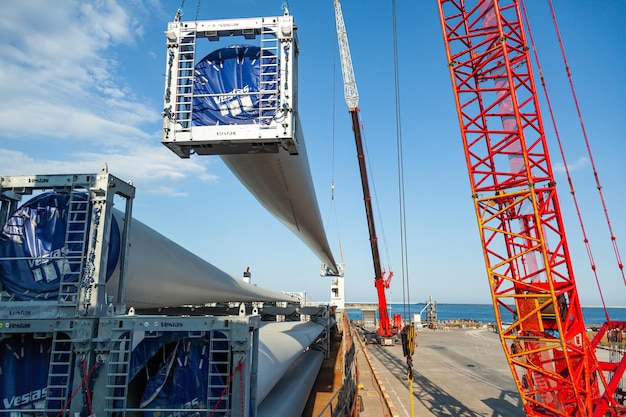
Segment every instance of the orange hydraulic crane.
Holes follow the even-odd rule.
[[[389,286],[393,275],[392,271],[386,279],[382,270],[376,234],[365,158],[362,140],[358,103],[359,97],[355,79],[346,31],[339,0],[334,0],[334,4],[337,34],[341,63],[345,100],[351,115],[353,132],[355,138],[366,212],[375,277],[375,286],[377,291],[379,310],[379,319],[378,334],[381,339],[381,344],[388,345],[393,344],[392,339],[394,335],[388,311],[385,291]]]
[[[558,198],[532,72],[528,45],[521,17],[519,0],[438,0],[438,4],[476,214],[501,342],[528,416],[626,416],[626,398],[622,379],[626,365],[623,351],[604,355],[596,354],[601,338],[613,339],[621,335],[626,323],[607,321],[593,341],[588,339],[576,286]],[[512,314],[513,322],[509,327],[503,326],[502,314]]]

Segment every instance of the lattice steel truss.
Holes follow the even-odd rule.
[[[586,416],[625,415],[623,392],[618,388],[625,366],[623,354],[614,362],[600,362],[595,352],[600,338],[591,343],[587,337],[562,219],[551,162],[539,108],[528,47],[517,1],[479,0],[439,0],[438,4],[474,203],[501,341],[528,416]],[[624,327],[622,322],[606,326],[608,333]],[[513,317],[511,326],[502,325],[508,311]]]

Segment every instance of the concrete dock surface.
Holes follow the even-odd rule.
[[[356,343],[360,390],[360,417],[394,416],[401,417],[422,416],[487,417],[525,417],[521,401],[497,334],[484,329],[452,329],[448,331],[418,330],[416,337],[417,346],[413,358],[413,412],[407,373],[407,365],[400,342],[394,346],[383,346],[373,343],[368,344]],[[361,341],[365,340],[361,333]]]

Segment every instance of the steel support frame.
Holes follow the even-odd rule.
[[[106,282],[106,265],[108,254],[108,243],[112,221],[114,198],[120,196],[125,199],[125,218],[120,250],[120,282],[115,306],[116,312],[124,312],[124,282],[128,245],[128,239],[133,200],[135,195],[135,187],[130,183],[122,180],[108,173],[108,168],[105,164],[99,173],[87,174],[67,174],[0,176],[0,198],[3,210],[0,226],[1,228],[23,197],[41,191],[51,190],[68,193],[76,191],[87,193],[91,212],[91,223],[84,257],[80,291],[76,307],[62,307],[60,302],[55,311],[50,310],[51,301],[23,302],[10,301],[7,305],[11,308],[23,303],[30,311],[44,310],[45,317],[95,317],[105,315],[109,306],[104,289]],[[4,303],[0,302],[0,318]]]
[[[108,168],[105,163],[100,172],[87,174],[64,174],[0,176],[0,199],[2,203],[2,215],[0,222],[1,228],[24,197],[42,191],[54,191],[62,193],[86,193],[91,214],[85,248],[75,303],[65,303],[60,299],[36,301],[15,301],[7,293],[0,296],[0,338],[13,333],[35,333],[44,338],[60,332],[68,335],[69,346],[66,360],[54,359],[55,365],[51,361],[49,376],[56,369],[67,368],[69,391],[62,391],[58,398],[67,403],[57,405],[65,410],[49,408],[50,413],[68,412],[71,406],[73,411],[78,412],[79,400],[72,403],[69,394],[78,391],[85,382],[81,374],[83,366],[92,367],[96,362],[99,353],[94,349],[93,337],[97,332],[98,318],[116,312],[125,312],[124,296],[127,250],[135,189],[133,185],[108,173]],[[120,277],[116,303],[110,303],[105,291],[109,239],[112,222],[114,200],[117,195],[125,199],[124,226],[121,238],[119,263]],[[50,402],[46,400],[46,407],[53,407]],[[56,345],[54,341],[51,348],[54,353]]]
[[[129,408],[117,398],[116,390],[121,389],[120,380],[127,384],[131,350],[145,338],[168,332],[184,332],[189,337],[202,337],[206,334],[222,333],[226,337],[231,359],[229,367],[232,379],[223,393],[224,397],[221,404],[211,404],[215,409],[192,409],[200,415],[211,415],[215,412],[228,417],[244,417],[256,415],[257,399],[258,356],[260,316],[193,317],[167,316],[135,316],[125,315],[98,318],[52,319],[31,317],[11,320],[9,326],[3,319],[0,328],[0,338],[12,335],[30,333],[42,338],[55,329],[68,335],[70,357],[62,363],[55,359],[59,365],[69,366],[68,375],[70,379],[73,396],[68,392],[61,404],[34,409],[9,408],[1,410],[6,413],[42,413],[46,415],[78,415],[87,410],[93,411],[94,415],[113,416],[123,416],[130,412],[144,412],[148,410]],[[127,344],[127,351],[117,352],[114,346],[122,340]],[[177,413],[191,412],[187,407],[170,411]],[[90,396],[84,396],[86,389],[90,392]],[[46,400],[45,393],[41,399]]]
[[[124,379],[128,380],[130,358],[123,360],[117,357],[113,347],[117,341],[126,338],[133,349],[145,338],[169,332],[180,332],[187,333],[187,337],[203,337],[207,335],[223,334],[229,351],[230,364],[228,365],[229,381],[223,381],[222,397],[216,400],[207,400],[206,408],[184,408],[168,410],[174,414],[194,411],[198,415],[208,416],[217,413],[229,417],[243,417],[256,415],[256,399],[258,367],[258,356],[260,316],[228,316],[222,317],[200,316],[130,316],[126,315],[99,319],[99,338],[95,340],[99,357],[103,364],[102,369],[94,382],[93,391],[101,394],[93,397],[93,409],[106,416],[127,415],[125,413],[166,412],[158,409],[131,408],[111,400],[115,395],[116,386],[115,377],[119,378],[120,370],[127,374]],[[212,373],[207,373],[207,387],[213,388],[211,380]]]
[[[572,267],[533,78],[530,57],[517,0],[439,0],[438,5],[474,204],[501,342],[519,390],[526,413],[530,416],[604,416],[606,412],[615,414],[618,406],[612,396],[615,384],[608,383],[587,336]],[[513,322],[508,328],[503,325],[505,311],[513,314]],[[619,380],[624,366],[618,366],[608,375]]]
[[[277,153],[280,146],[293,154],[299,154],[297,131],[297,60],[299,52],[296,33],[297,28],[291,15],[266,17],[194,21],[176,21],[168,23],[168,29],[165,33],[167,53],[162,131],[162,143],[182,158],[189,158],[191,154],[206,155],[260,153]],[[264,35],[275,39],[277,64],[276,87],[274,91],[277,95],[276,103],[277,115],[270,120],[258,120],[253,124],[230,124],[207,126],[197,126],[190,122],[193,109],[195,66],[202,57],[195,56],[198,42],[216,41],[222,38],[236,38],[246,42],[259,38],[262,44]],[[261,91],[252,93],[234,91],[227,94],[215,94],[215,100],[220,96],[243,96],[268,93],[262,86]],[[191,49],[179,48],[184,41],[192,41]],[[181,78],[188,78],[185,83],[181,86]],[[179,76],[180,70],[189,75]],[[187,62],[193,57],[193,63]],[[263,84],[263,75],[259,85]],[[181,110],[181,103],[186,103]]]
[[[209,316],[154,316],[126,315],[124,303],[124,275],[132,206],[135,190],[133,186],[108,173],[106,164],[99,173],[89,174],[0,176],[0,229],[24,197],[39,191],[54,190],[61,192],[88,192],[92,212],[90,232],[85,258],[93,268],[82,275],[89,275],[89,286],[81,290],[78,304],[72,307],[59,305],[58,300],[38,301],[13,301],[7,296],[0,300],[0,339],[17,334],[32,334],[40,338],[52,338],[53,333],[63,333],[68,346],[63,352],[67,357],[62,361],[54,359],[56,369],[63,367],[63,373],[67,372],[67,389],[57,396],[54,404],[46,400],[45,408],[29,410],[38,413],[56,415],[77,415],[91,410],[96,415],[115,416],[125,415],[128,410],[118,397],[119,379],[127,382],[131,351],[143,338],[166,332],[186,332],[189,337],[199,337],[205,334],[222,334],[228,346],[230,361],[228,368],[231,380],[226,386],[221,404],[214,406],[222,414],[229,417],[240,417],[256,415],[257,399],[258,356],[260,316],[253,315],[217,317]],[[117,195],[126,199],[125,218],[120,257],[120,280],[116,302],[112,307],[104,292],[108,239],[112,218],[113,198]],[[2,410],[7,413],[24,413],[28,410],[16,407]],[[91,400],[83,395],[87,390],[92,393]],[[202,415],[211,415],[212,409],[205,409]],[[173,412],[184,413],[189,409],[178,409]]]

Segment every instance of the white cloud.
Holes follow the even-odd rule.
[[[40,14],[47,14],[47,8],[42,7],[35,10],[28,8],[24,10],[18,5],[12,7],[17,15],[6,22],[5,30],[23,35],[9,37],[9,43],[0,48],[0,57],[6,65],[0,76],[0,81],[6,108],[15,110],[10,114],[0,114],[0,123],[9,122],[9,129],[4,133],[25,136],[24,127],[28,128],[29,120],[43,118],[57,121],[56,125],[45,126],[50,133],[63,132],[67,125],[65,120],[85,111],[98,111],[93,116],[120,123],[129,121],[121,119],[116,107],[137,109],[138,113],[149,113],[144,105],[128,94],[124,79],[116,73],[118,65],[115,56],[114,45],[135,39],[130,29],[137,26],[132,22],[127,13],[113,1],[97,1],[90,3],[66,1],[57,5],[53,10],[64,10],[68,13],[52,13],[46,21]],[[64,118],[47,116],[56,112],[65,114]],[[45,20],[46,24],[37,25],[31,23]],[[75,131],[70,129],[69,134],[76,135]],[[24,27],[29,29],[24,35]]]
[[[188,195],[175,184],[180,184],[190,178],[206,182],[214,182],[218,178],[207,171],[207,166],[217,159],[213,158],[202,158],[202,164],[195,159],[186,160],[180,159],[165,148],[154,148],[143,146],[134,146],[129,153],[109,152],[96,153],[88,152],[67,153],[67,160],[42,159],[34,158],[25,152],[8,150],[0,148],[0,164],[3,170],[2,175],[58,174],[98,172],[104,163],[108,164],[109,172],[123,180],[130,180],[144,194],[166,194],[174,197]],[[149,159],[143,155],[147,152],[151,153]]]
[[[191,178],[196,181],[214,181],[218,178],[206,170],[213,159],[180,159],[160,144],[161,110],[152,98],[140,97],[135,87],[137,82],[122,72],[126,54],[141,50],[144,32],[141,17],[149,18],[152,12],[162,15],[157,3],[111,0],[56,0],[53,8],[44,0],[13,3],[0,14],[0,33],[3,38],[0,49],[0,95],[3,99],[3,110],[0,114],[0,157],[1,175],[86,172],[98,171],[104,162],[108,163],[110,172],[123,179],[130,179],[146,193],[160,193],[174,196],[185,195],[182,185]]]
[[[589,159],[586,157],[580,157],[573,163],[567,163],[567,167],[570,173],[571,172],[582,169],[586,167],[590,166]],[[559,173],[564,173],[566,172],[564,164],[562,162],[558,162],[553,164],[553,168],[554,172]]]

